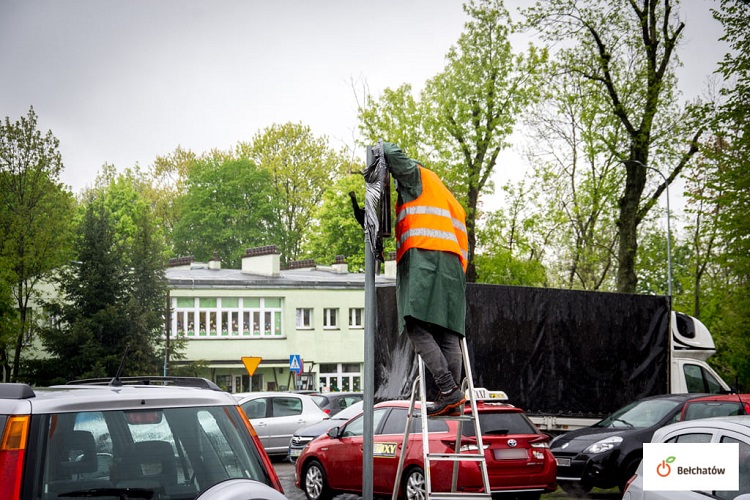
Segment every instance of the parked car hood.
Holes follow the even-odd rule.
[[[550,446],[552,452],[559,451],[580,453],[592,444],[607,438],[615,436],[623,436],[633,431],[629,429],[595,428],[585,428],[570,432],[555,439]]]

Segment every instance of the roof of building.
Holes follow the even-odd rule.
[[[281,270],[278,275],[272,276],[246,273],[236,269],[216,269],[179,267],[166,269],[166,277],[171,288],[215,288],[219,287],[240,288],[282,288],[317,287],[351,289],[364,289],[365,273],[339,273],[328,269],[312,268]],[[376,276],[376,283],[393,283],[394,280],[380,276]]]

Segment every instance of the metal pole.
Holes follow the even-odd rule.
[[[669,185],[666,178],[662,172],[655,168],[645,165],[641,161],[633,160],[645,168],[653,171],[660,175],[664,181],[666,197],[666,209],[667,213],[666,217],[667,221],[667,251],[668,267],[667,271],[668,275],[668,296],[672,299],[672,270],[671,247],[671,233],[670,214],[669,191]]]
[[[164,360],[163,373],[165,377],[168,376],[168,370],[169,358],[170,346],[171,324],[171,304],[170,291],[167,287],[166,298],[165,325],[165,334],[166,332],[165,347]]]
[[[374,465],[373,459],[374,443],[373,409],[374,403],[374,368],[376,305],[375,286],[375,260],[368,236],[365,230],[365,291],[364,352],[364,373],[363,388],[364,406],[363,422],[364,426],[363,435],[363,461],[362,494],[364,500],[373,500],[373,491]],[[372,148],[367,146],[367,166],[372,162]]]

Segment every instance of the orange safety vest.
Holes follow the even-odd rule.
[[[422,187],[422,192],[415,200],[396,206],[397,222],[396,220],[397,262],[410,248],[451,252],[458,255],[465,273],[468,265],[468,240],[465,222],[465,212],[463,208],[434,172],[419,165]]]

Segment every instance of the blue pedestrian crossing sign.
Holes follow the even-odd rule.
[[[289,360],[290,367],[290,371],[294,372],[299,375],[303,372],[301,355],[297,354],[292,354],[294,355],[290,355],[290,362]]]

